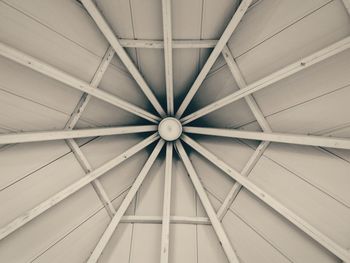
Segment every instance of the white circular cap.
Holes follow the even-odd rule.
[[[166,117],[159,123],[158,130],[160,137],[167,141],[173,141],[177,139],[181,136],[182,132],[182,126],[180,122],[180,121],[175,118],[171,117]]]

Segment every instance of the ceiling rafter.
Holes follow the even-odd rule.
[[[107,227],[102,236],[98,242],[92,253],[86,263],[96,263],[100,256],[121,220],[126,211],[136,194],[139,189],[157,157],[161,150],[164,144],[164,140],[160,139],[144,165],[136,179],[118,209],[116,213]]]
[[[189,133],[207,135],[224,137],[245,139],[252,140],[266,141],[301,145],[314,146],[335,148],[342,149],[350,149],[350,139],[330,137],[321,136],[305,135],[295,134],[281,133],[271,132],[273,133],[262,132],[246,131],[234,129],[209,128],[197,127],[183,127],[184,131]]]
[[[189,49],[214,48],[219,40],[174,40],[173,38],[172,44],[172,48],[175,49]],[[119,39],[120,44],[124,47],[133,48],[141,48],[160,49],[164,48],[164,41],[160,40],[154,40],[134,39]]]
[[[130,215],[126,215],[128,216],[123,216],[120,222],[121,223],[129,223],[150,224],[162,224],[163,220],[163,216],[143,216],[135,215],[137,216]],[[180,216],[170,216],[170,223],[173,224],[181,224],[200,225],[211,225],[210,221],[208,217]]]
[[[54,206],[82,188],[88,184],[101,176],[126,160],[132,156],[152,143],[159,139],[158,133],[155,133],[130,148],[123,153],[102,165],[67,187],[52,196],[18,217],[0,229],[0,240],[4,238],[12,233],[38,216],[47,210]]]
[[[0,43],[0,55],[36,71],[47,76],[59,81],[71,87],[86,93],[90,94],[95,97],[111,104],[127,111],[133,114],[150,121],[155,123],[161,119],[157,116],[152,114],[141,108],[121,99],[118,97],[102,90],[94,88],[90,84],[71,75],[46,63],[24,53],[20,51],[10,47],[3,43]]]
[[[269,86],[277,82],[311,66],[315,64],[333,56],[349,48],[350,48],[350,37],[347,37],[327,47],[316,52],[293,63],[263,78],[253,83],[248,85],[244,88],[237,91],[194,112],[182,118],[181,121],[184,125],[189,123],[197,119],[221,108],[240,99],[253,93]]]
[[[341,259],[347,262],[350,261],[350,252],[346,249],[342,247],[335,242],[292,211],[286,207],[276,199],[259,187],[246,177],[242,175],[237,171],[228,165],[223,161],[215,155],[195,141],[187,136],[181,136],[182,140],[189,145],[200,154],[233,179],[237,182],[239,182],[242,186],[268,205],[282,216],[292,223],[302,231],[313,239],[325,248]]]
[[[87,129],[67,130],[49,131],[31,132],[24,132],[4,134],[0,134],[0,144],[9,144],[30,142],[47,141],[56,140],[77,138],[92,137],[114,135],[137,133],[149,132],[158,130],[156,125],[144,125],[138,126],[133,126],[110,127],[104,128],[91,128]]]
[[[187,107],[198,90],[215,62],[234,31],[243,17],[252,1],[253,0],[243,0],[232,17],[229,23],[225,29],[218,42],[213,50],[210,54],[207,60],[199,74],[189,90],[176,113],[176,118],[181,118]]]
[[[189,175],[195,190],[200,199],[203,206],[210,220],[214,230],[217,236],[229,262],[232,263],[238,263],[240,262],[237,255],[230,242],[220,221],[217,216],[215,211],[207,195],[189,158],[185,150],[182,145],[180,140],[177,140],[175,144],[179,155]]]
[[[170,216],[171,196],[172,174],[173,150],[173,142],[167,142],[166,149],[165,171],[164,184],[163,206],[162,227],[161,243],[160,256],[160,263],[167,263],[169,256],[169,247],[170,225]]]
[[[143,92],[156,110],[161,117],[163,117],[166,115],[165,112],[150,88],[137,68],[130,58],[128,54],[120,44],[118,39],[115,35],[113,31],[104,18],[93,1],[89,0],[81,0],[81,1],[85,8],[92,18],[96,24],[99,29],[113,48],[118,56],[140,87]]]
[[[174,103],[173,80],[173,70],[172,47],[172,33],[171,10],[171,4],[170,0],[162,0],[162,9],[163,27],[164,49],[165,70],[166,92],[167,114],[171,116],[174,114]]]

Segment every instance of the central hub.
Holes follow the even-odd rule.
[[[161,138],[167,141],[174,141],[180,137],[182,133],[182,125],[178,119],[171,117],[166,117],[159,123],[158,128],[159,136],[160,134]]]

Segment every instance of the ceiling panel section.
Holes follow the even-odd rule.
[[[184,263],[190,263],[197,262],[197,250],[196,225],[191,225],[174,224],[170,225],[169,244],[169,263],[175,263],[179,262]],[[160,246],[159,249],[160,251]]]

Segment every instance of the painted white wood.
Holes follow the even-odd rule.
[[[46,141],[55,140],[77,138],[90,137],[101,136],[116,135],[136,133],[149,132],[158,130],[156,125],[145,125],[143,126],[128,126],[105,128],[95,128],[87,129],[67,130],[53,131],[31,132],[14,133],[6,134],[0,134],[0,144],[8,144],[30,142]]]
[[[177,49],[195,49],[202,48],[200,49],[209,48],[214,48],[218,41],[219,40],[175,40],[175,38],[172,42],[172,48]],[[164,41],[160,40],[153,40],[133,39],[119,39],[120,44],[124,47],[133,48],[145,48],[160,49],[164,48]]]
[[[342,0],[343,3],[348,13],[350,14],[350,1],[348,0]]]
[[[100,30],[114,49],[119,58],[120,58],[125,66],[129,71],[144,93],[156,110],[162,117],[165,116],[165,112],[150,88],[139,71],[130,58],[124,49],[120,44],[112,29],[110,27],[99,11],[94,3],[90,0],[82,0],[82,3]]]
[[[296,144],[314,146],[326,147],[344,149],[350,149],[350,139],[342,138],[327,137],[323,136],[303,135],[298,134],[276,133],[246,131],[230,129],[207,128],[195,127],[183,127],[184,132],[197,134],[235,138],[275,142],[291,144]]]
[[[120,224],[121,223],[129,223],[148,224],[162,224],[163,220],[163,216],[152,216],[126,215],[121,218]],[[209,218],[205,217],[185,216],[169,216],[169,223],[172,224],[178,224],[199,225],[197,224],[205,225],[209,225],[211,224]]]
[[[184,112],[202,83],[205,78],[209,72],[215,62],[221,53],[222,50],[241,20],[243,16],[247,10],[252,0],[243,0],[233,16],[219,40],[214,49],[211,53],[209,57],[195,81],[186,95],[185,99],[184,99],[176,113],[176,118],[180,118]]]
[[[222,221],[226,214],[228,210],[231,206],[233,202],[242,188],[242,185],[236,182],[235,182],[233,186],[218,210],[217,213],[218,218]],[[251,171],[255,166],[267,148],[269,144],[269,142],[262,142],[257,148],[241,172],[242,176],[246,176],[247,177]]]
[[[161,243],[160,262],[163,263],[167,263],[169,258],[169,246],[170,224],[170,215],[171,195],[172,171],[173,149],[173,142],[167,142],[166,149],[165,171],[164,188],[163,206],[162,229]]]
[[[223,161],[203,147],[187,136],[183,136],[182,138],[184,142],[185,142],[211,162],[228,175],[233,179],[241,184],[245,188],[288,220],[301,230],[335,255],[341,259],[345,261],[350,261],[350,253],[347,249],[340,246],[327,236],[322,233],[317,229],[286,207],[276,199],[263,190],[255,184],[249,179],[243,176],[238,172],[234,169],[229,166]]]
[[[245,88],[235,92],[232,94],[221,99],[206,106],[201,109],[194,112],[182,118],[181,121],[186,124],[192,121],[210,113],[223,107],[229,104],[253,93],[267,87],[272,84],[287,77],[292,75],[317,63],[322,61],[343,51],[350,47],[350,37],[347,37],[323,49],[293,63],[249,85]]]
[[[47,210],[82,188],[94,180],[110,170],[135,154],[159,138],[157,133],[150,136],[139,143],[135,145],[126,151],[122,154],[107,162],[74,183],[65,188],[48,199],[15,219],[5,226],[0,229],[0,240],[4,238],[10,234],[35,218]]]
[[[162,6],[163,28],[164,50],[165,69],[166,91],[167,110],[167,114],[171,116],[174,114],[174,102],[173,79],[173,70],[172,47],[172,23],[171,18],[172,20],[171,1],[169,0],[162,0]]]
[[[187,154],[179,139],[176,143],[176,147],[179,154],[190,177],[194,187],[208,216],[211,222],[213,227],[226,255],[228,260],[230,263],[234,262],[239,263],[239,259],[230,242],[222,226],[220,221],[217,216],[213,207],[210,202],[208,197],[192,164]]]
[[[119,207],[116,213],[108,226],[104,232],[101,238],[98,242],[95,248],[89,258],[87,262],[89,263],[96,262],[99,258],[105,247],[112,236],[120,221],[132,201],[145,178],[148,172],[152,166],[157,157],[165,142],[163,140],[159,140],[159,141],[140,172],[125,198]]]
[[[160,118],[146,111],[111,94],[101,90],[96,89],[86,82],[77,78],[46,63],[24,53],[20,51],[10,47],[3,43],[0,43],[0,55],[1,55],[18,63],[25,66],[61,82],[71,87],[92,95],[93,96],[109,103],[155,123]]]

